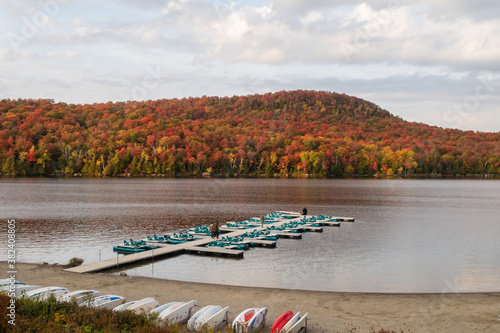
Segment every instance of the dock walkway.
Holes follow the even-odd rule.
[[[244,251],[231,249],[217,248],[207,248],[205,246],[214,241],[211,237],[204,237],[189,242],[173,245],[161,244],[160,247],[155,249],[106,260],[85,265],[65,269],[65,271],[80,273],[87,273],[99,271],[121,266],[158,257],[187,253],[216,252],[220,255],[225,255],[237,257],[242,257]],[[245,229],[235,229],[220,227],[221,231],[225,230],[229,232],[223,235],[229,237],[237,237],[254,230],[264,230],[271,225],[278,227],[285,223],[289,223],[291,219],[280,219],[275,222],[266,224],[263,228],[257,226]],[[302,238],[302,233],[295,233],[271,230],[271,232],[277,234],[281,237],[286,238],[293,238],[298,239]],[[275,247],[276,242],[258,242],[260,246]],[[349,218],[345,218],[345,221],[354,221],[354,219]],[[294,213],[298,218],[300,214]]]

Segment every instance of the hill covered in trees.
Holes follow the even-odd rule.
[[[370,102],[343,94],[311,91],[286,91],[261,95],[167,99],[154,101],[105,103],[88,105],[57,103],[51,100],[0,100],[0,170],[2,174],[23,175],[81,174],[86,175],[200,175],[205,172],[232,175],[300,176],[307,174],[316,176],[441,174],[445,175],[500,174],[500,133],[483,133],[442,128],[402,120]]]

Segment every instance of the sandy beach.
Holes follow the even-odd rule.
[[[269,310],[266,322],[267,330],[279,315],[288,310],[295,312],[309,313],[308,332],[366,332],[384,330],[403,332],[500,332],[500,321],[498,317],[500,310],[500,293],[481,293],[459,294],[455,293],[433,294],[388,294],[323,292],[230,286],[174,281],[141,277],[113,275],[106,273],[81,274],[65,272],[61,266],[16,263],[17,280],[29,284],[35,284],[43,286],[55,285],[65,287],[71,290],[86,289],[95,289],[105,293],[111,293],[125,296],[129,301],[146,297],[155,297],[161,304],[173,301],[187,301],[195,299],[200,306],[215,304],[230,307],[229,319],[233,320],[239,312],[250,307],[267,307]],[[7,272],[7,264],[1,262],[2,271]]]

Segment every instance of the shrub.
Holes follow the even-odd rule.
[[[69,268],[79,266],[85,261],[83,259],[74,257],[75,258],[70,259],[68,264],[64,267]]]

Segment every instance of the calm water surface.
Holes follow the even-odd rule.
[[[81,257],[88,263],[117,257],[111,248],[126,239],[139,239],[149,235],[184,229],[194,225],[242,219],[278,210],[300,210],[307,206],[309,213],[356,217],[356,223],[343,223],[340,228],[325,228],[325,233],[307,233],[302,240],[280,239],[276,249],[258,248],[245,252],[245,259],[240,260],[184,255],[129,267],[127,274],[179,280],[298,289],[360,292],[459,292],[500,291],[500,182],[487,180],[316,180],[250,179],[176,179],[54,178],[0,178],[0,216],[2,220],[17,219],[17,260],[25,262],[67,263],[71,257]],[[7,249],[6,222],[0,241],[2,248]]]

